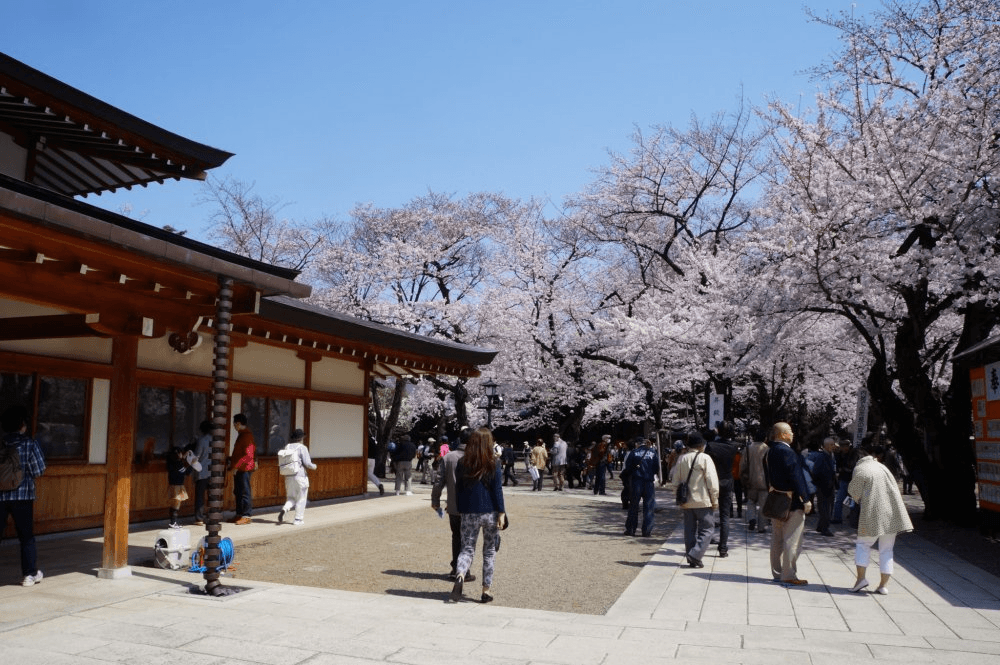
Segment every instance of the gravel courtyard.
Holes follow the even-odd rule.
[[[493,591],[497,605],[587,614],[603,614],[612,605],[678,523],[679,515],[666,488],[658,493],[657,523],[651,538],[630,538],[622,535],[626,513],[617,498],[621,488],[617,480],[608,484],[608,496],[598,497],[585,490],[531,492],[523,482],[518,488],[505,487],[505,499],[511,527],[502,534],[501,548],[497,555]],[[233,578],[446,600],[453,585],[447,579],[450,557],[450,532],[447,519],[441,520],[431,508],[428,497],[425,509],[327,528],[288,533],[294,527],[279,527],[282,536],[240,546],[236,552]],[[478,602],[481,589],[481,537],[471,571],[478,579],[465,585],[466,600]],[[391,501],[397,498],[389,495],[376,500]]]

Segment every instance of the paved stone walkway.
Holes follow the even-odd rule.
[[[767,535],[735,533],[728,559],[706,556],[704,570],[682,567],[682,532],[673,533],[605,616],[580,615],[431,600],[230,580],[249,589],[223,599],[192,595],[188,587],[201,584],[200,575],[135,566],[131,578],[99,580],[94,573],[100,560],[100,533],[41,540],[42,561],[63,563],[45,568],[46,579],[37,587],[0,586],[0,653],[5,664],[32,665],[119,663],[189,665],[234,663],[298,664],[423,663],[548,664],[594,665],[680,663],[779,665],[783,663],[849,665],[879,660],[971,665],[1000,663],[1000,580],[915,537],[897,541],[896,568],[888,596],[850,593],[846,588],[853,580],[853,545],[846,538],[826,539],[808,533],[798,572],[810,585],[789,589],[770,581]],[[308,529],[400,511],[426,509],[428,495],[419,491],[413,496],[311,505]],[[223,529],[237,544],[275,535],[270,518],[264,523]],[[139,529],[130,538],[130,561],[149,559],[156,532]],[[6,544],[0,551],[0,571],[16,570],[17,548]],[[581,579],[581,592],[600,581]],[[878,579],[874,566],[868,578]]]

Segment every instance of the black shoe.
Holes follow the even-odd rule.
[[[835,535],[834,533],[828,530],[826,531],[820,532],[820,534],[827,537],[831,537]]]
[[[651,537],[651,532],[649,533],[642,533],[642,537],[649,538],[647,537]]]
[[[748,528],[751,532],[752,531],[756,530],[757,522],[757,520],[753,519],[751,519],[748,524]]]
[[[719,551],[718,556],[720,558],[727,558],[728,556],[728,552]]]
[[[717,538],[713,538],[710,540],[710,544],[718,544],[718,542],[719,542]]]
[[[382,496],[384,495],[384,486],[380,484],[379,487],[379,495]]]
[[[477,579],[475,575],[471,573],[467,573],[464,577],[464,581],[469,581],[471,582],[476,580]]]
[[[284,518],[285,514],[285,510],[283,509],[279,511],[278,515],[277,520],[279,524],[283,523]]]
[[[456,577],[453,588],[448,599],[452,602],[458,602],[462,599],[464,579],[462,575]]]
[[[689,555],[686,555],[687,562],[690,568],[703,568],[704,564],[700,561],[695,559]]]
[[[487,603],[492,602],[494,598],[493,597],[489,592],[483,591],[481,597],[481,602],[483,603]]]
[[[634,537],[635,536],[635,532],[633,531],[626,530],[622,533],[626,536],[630,536]]]

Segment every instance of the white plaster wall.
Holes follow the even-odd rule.
[[[110,409],[110,381],[105,379],[93,379],[91,389],[90,439],[89,464],[105,464],[107,460],[108,420]]]
[[[139,368],[173,372],[184,374],[207,376],[212,375],[214,358],[212,334],[199,333],[200,343],[192,350],[185,354],[178,353],[171,348],[168,342],[169,332],[166,336],[153,339],[141,339],[139,343],[137,364]]]
[[[315,458],[358,457],[363,454],[364,428],[364,408],[359,405],[312,401],[310,409],[311,423],[308,429],[310,454]]]
[[[112,343],[110,338],[73,338],[41,340],[0,341],[0,350],[87,361],[110,363]],[[68,313],[65,311],[13,300],[0,299],[0,319],[12,317],[58,315]]]
[[[297,399],[295,402],[295,428],[305,429],[305,400],[301,399]]]
[[[358,396],[364,395],[364,372],[355,361],[348,361],[331,358],[326,358],[312,364],[312,389],[322,391],[334,392]]]
[[[305,361],[297,357],[296,351],[277,348],[271,346],[250,343],[247,347],[235,348],[232,371],[232,378],[236,380],[295,388],[304,388]]]

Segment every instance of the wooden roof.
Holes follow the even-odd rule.
[[[0,130],[13,136],[16,143],[27,150],[29,155],[27,181],[69,196],[85,195],[180,178],[205,179],[207,170],[222,165],[232,154],[184,138],[142,120],[59,81],[0,52]]]

